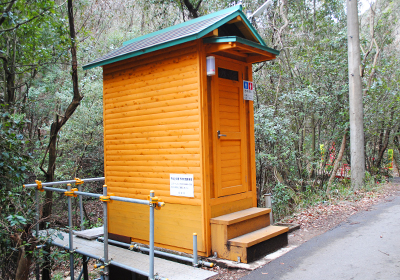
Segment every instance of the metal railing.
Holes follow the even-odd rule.
[[[51,191],[63,193],[68,199],[68,214],[69,236],[69,243],[68,247],[64,245],[51,241],[51,244],[68,250],[70,255],[70,276],[72,280],[74,280],[74,257],[73,253],[77,253],[101,261],[103,265],[102,279],[109,280],[109,265],[114,265],[142,275],[147,276],[150,280],[163,279],[163,278],[154,275],[154,209],[159,209],[165,205],[162,201],[155,196],[154,191],[150,191],[149,200],[143,200],[107,195],[107,186],[103,184],[103,195],[86,192],[82,192],[80,188],[71,188],[71,184],[80,185],[85,182],[104,181],[104,177],[99,178],[79,179],[64,181],[42,183],[36,180],[34,184],[25,184],[24,188],[36,188],[35,194],[36,206],[36,216],[37,220],[36,229],[36,236],[39,236],[39,191]],[[150,209],[150,224],[149,243],[150,247],[149,252],[149,272],[142,271],[108,259],[108,231],[107,204],[112,200],[130,203],[148,205]],[[103,202],[103,218],[104,236],[103,240],[104,244],[104,256],[102,257],[93,255],[87,252],[75,249],[73,249],[72,198],[79,196],[80,198],[80,206],[82,207],[81,198],[84,196],[97,198]],[[62,185],[67,183],[67,189],[54,188],[48,186]],[[39,279],[39,271],[37,266],[36,278]],[[82,209],[81,211],[81,218],[82,216]]]

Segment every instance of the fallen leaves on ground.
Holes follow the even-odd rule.
[[[320,228],[326,231],[344,221],[350,216],[360,211],[366,211],[373,205],[378,203],[395,194],[399,189],[398,185],[387,184],[380,192],[368,192],[358,191],[355,193],[356,197],[355,201],[345,200],[335,200],[327,201],[300,211],[294,214],[289,218],[285,220],[285,222],[299,224],[303,230],[319,229]]]

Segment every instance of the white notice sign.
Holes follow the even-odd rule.
[[[249,81],[247,81],[243,80],[243,96],[244,100],[248,100],[253,101],[254,99],[253,100],[254,91],[253,82]]]
[[[193,174],[170,174],[170,196],[175,196],[194,197],[194,183]]]

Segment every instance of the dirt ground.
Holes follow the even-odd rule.
[[[390,200],[400,189],[400,182],[398,183],[387,183],[377,192],[362,192],[364,191],[355,192],[352,200],[333,200],[310,207],[294,214],[283,222],[299,224],[301,228],[292,232],[288,235],[289,239],[289,246],[298,246],[314,237],[319,235],[333,228],[345,220],[350,216],[361,211],[368,211],[373,205]],[[208,279],[213,280],[233,280],[238,279],[250,273],[250,270],[242,269],[224,268],[217,266],[207,270],[217,271],[218,275]]]

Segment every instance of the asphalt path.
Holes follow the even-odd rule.
[[[364,211],[351,216],[347,221],[323,234],[312,239],[259,269],[253,271],[241,279],[245,280],[270,279],[288,280],[341,279],[370,280],[383,279],[387,280],[394,279],[400,279],[400,192],[394,197],[388,198],[389,201],[374,206],[368,211]]]

